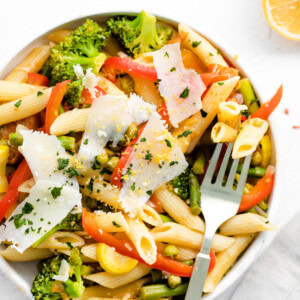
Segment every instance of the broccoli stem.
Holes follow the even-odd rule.
[[[239,91],[243,96],[244,102],[247,106],[250,114],[254,113],[259,107],[257,99],[253,89],[250,81],[248,78],[244,78],[239,81]]]
[[[159,214],[161,219],[163,223],[171,222],[175,222],[171,217],[161,214]]]
[[[176,288],[170,288],[165,284],[157,284],[153,285],[145,286],[140,289],[140,296],[142,300],[152,300],[165,297],[176,296],[185,294],[187,290],[188,284],[189,283],[179,284]]]
[[[251,177],[256,177],[260,178],[264,176],[266,172],[266,168],[258,167],[252,167],[254,168],[249,168],[248,172],[248,176]],[[240,174],[242,170],[243,166],[242,164],[239,164],[237,169],[237,173],[239,173]]]
[[[21,134],[17,132],[13,133],[10,133],[9,136],[9,141],[11,145],[16,146],[21,146],[23,143],[23,138]]]
[[[193,173],[199,175],[204,173],[205,167],[205,156],[203,152],[201,151],[200,151],[193,165],[192,169]]]
[[[54,233],[59,230],[63,229],[61,225],[57,225],[50,230],[37,241],[32,245],[32,248],[36,248],[44,241]]]
[[[65,136],[61,136],[56,138],[61,142],[62,145],[66,150],[74,152],[75,150],[75,138],[73,137]]]
[[[196,176],[195,176],[192,171],[189,176],[190,188],[190,207],[192,214],[197,215],[199,215],[201,211],[200,204],[200,188],[198,180]]]

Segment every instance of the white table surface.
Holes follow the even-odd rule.
[[[39,34],[58,24],[80,16],[114,10],[125,11],[146,9],[144,10],[185,22],[199,29],[203,28],[213,36],[218,36],[234,49],[238,55],[249,63],[248,72],[254,76],[254,83],[257,88],[262,89],[262,99],[268,99],[282,82],[284,86],[284,96],[282,102],[272,116],[274,123],[273,128],[280,141],[277,150],[282,153],[281,160],[285,167],[281,195],[284,199],[279,213],[281,217],[275,224],[280,227],[300,208],[299,193],[300,149],[300,129],[293,129],[292,125],[300,125],[300,97],[299,93],[300,79],[300,42],[289,41],[271,30],[264,18],[260,1],[246,0],[194,0],[177,1],[171,0],[153,0],[149,1],[135,0],[116,0],[112,1],[94,0],[54,0],[50,1],[28,0],[24,1],[20,0],[1,0],[0,21],[0,59],[4,58],[11,49],[15,49],[15,45],[21,42],[31,41],[31,37]],[[0,298],[4,300],[15,300],[24,299],[23,295],[6,279],[4,274],[0,272]],[[289,108],[289,115],[284,114],[284,108]]]

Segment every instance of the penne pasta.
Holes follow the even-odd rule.
[[[12,101],[4,104],[0,106],[0,125],[6,124],[12,122],[20,120],[40,112],[45,108],[48,102],[52,90],[53,89],[49,88],[42,91],[43,94],[39,96],[35,94],[23,97],[22,99]]]
[[[63,29],[59,29],[61,30],[57,30],[53,32],[52,32],[47,36],[49,40],[50,41],[57,44],[64,41],[66,37],[70,35],[71,31],[69,30]]]
[[[129,297],[131,297],[126,299],[131,299],[139,294],[139,290],[142,286],[150,281],[150,277],[145,277],[140,279],[139,279],[130,283],[121,286],[114,289],[109,288],[99,285],[92,286],[88,287],[85,289],[83,295],[80,297],[76,299],[79,300],[85,300],[90,298],[91,297],[110,297],[114,298],[114,299],[119,297],[121,298],[125,295],[129,295]]]
[[[143,220],[144,222],[153,226],[159,226],[163,224],[159,214],[155,211],[155,209],[151,207],[152,206],[146,204],[145,206],[140,209],[139,209],[137,213],[137,217]]]
[[[163,208],[176,222],[180,224],[199,231],[204,232],[205,227],[204,223],[200,217],[192,214],[190,208],[182,199],[172,192],[168,190],[167,186],[163,185],[158,189],[155,192],[152,197],[157,197],[159,200]]]
[[[178,27],[179,33],[183,38],[182,45],[187,48],[194,52],[201,60],[207,67],[211,64],[218,64],[222,66],[228,67],[228,65],[218,50],[210,43],[203,37],[191,28],[184,24],[180,23]]]
[[[235,141],[237,137],[237,130],[221,122],[217,122],[213,127],[211,133],[211,138],[214,143],[230,143]]]
[[[219,85],[218,83],[214,83],[210,88],[207,93],[204,97],[202,101],[202,111],[207,113],[205,116],[198,112],[188,119],[187,119],[180,124],[179,128],[176,128],[172,133],[173,136],[178,139],[179,144],[183,152],[191,153],[196,146],[201,137],[205,131],[211,123],[217,114],[218,110],[219,104],[223,102],[227,99],[239,80],[238,76],[229,79],[224,81],[224,85]],[[184,137],[183,133],[190,130],[192,132],[188,135]]]
[[[112,289],[114,289],[137,280],[141,278],[150,273],[152,268],[148,266],[141,263],[138,263],[138,265],[130,271],[128,273],[117,275],[110,274],[106,272],[103,272],[84,276],[84,278],[97,283],[102,286]]]
[[[45,248],[52,249],[69,249],[70,247],[70,243],[72,247],[80,247],[84,245],[85,243],[84,239],[80,237],[74,233],[70,232],[69,232],[58,231],[54,233],[48,238],[40,244],[37,248],[41,249]]]
[[[268,122],[264,120],[257,118],[253,118],[246,121],[242,123],[238,136],[234,144],[232,154],[233,159],[244,157],[249,155],[253,153],[256,149],[260,141],[268,129]]]
[[[97,261],[97,257],[96,252],[98,243],[97,245],[97,243],[93,243],[93,244],[86,245],[81,248],[81,251],[83,255],[89,258],[94,261]]]
[[[50,54],[50,46],[48,45],[43,45],[35,48],[25,57],[21,63],[16,66],[5,78],[4,80],[8,81],[21,82],[26,83],[28,78],[27,74],[30,72],[37,73],[42,67],[48,58]]]
[[[269,223],[268,219],[259,215],[251,213],[246,213],[242,214],[236,215],[221,225],[220,230],[220,234],[227,236],[245,234],[253,233],[270,230],[275,230],[277,229],[274,225]]]
[[[9,246],[5,249],[0,251],[0,255],[4,258],[9,261],[20,262],[29,261],[33,261],[48,258],[54,255],[53,254],[49,249],[38,249],[30,248],[26,249],[23,253],[18,252],[16,249],[11,246]]]
[[[216,287],[219,282],[225,274],[233,264],[239,256],[246,248],[251,242],[255,237],[254,233],[249,235],[241,235],[235,237],[235,241],[230,248],[216,255],[216,264],[213,270],[208,273],[203,290],[205,293],[212,292]]]
[[[71,251],[69,247],[69,249],[65,249],[59,248],[61,249],[50,249],[53,253],[58,254],[56,253],[61,253],[67,255],[67,256],[71,256]],[[94,260],[93,259],[82,254],[83,255],[80,255],[81,258],[83,263],[93,263],[96,261]]]
[[[203,238],[203,234],[194,230],[188,228],[182,225],[176,223],[166,222],[162,226],[154,228],[151,232],[156,242],[158,241],[173,244],[190,248],[197,250],[200,250]],[[223,236],[215,233],[214,239],[212,245],[212,250],[216,252],[224,251],[231,246],[234,242],[234,238],[228,237]]]
[[[157,248],[153,237],[143,222],[138,219],[128,218],[130,217],[125,217],[128,224],[129,228],[128,232],[126,233],[129,238],[134,245],[139,254],[143,260],[147,263],[151,265],[151,264],[155,263],[156,259],[157,252]]]
[[[106,213],[102,211],[96,211],[97,216],[98,214],[97,223],[98,227],[107,232],[127,232],[129,231],[129,227],[124,217],[121,212],[118,212],[114,213],[110,212]]]
[[[181,246],[176,245],[177,250],[178,248],[178,253],[176,256],[176,260],[180,261],[184,261],[192,259],[195,259],[199,251],[189,248]],[[165,244],[161,242],[156,242],[157,248],[158,253],[164,254],[164,251],[165,247],[169,244]]]
[[[43,89],[46,89],[46,87],[37,86],[35,85],[31,85],[26,83],[14,82],[10,81],[0,80],[0,101],[4,102],[8,102],[26,96],[30,95],[35,94]]]
[[[245,105],[239,105],[237,102],[233,101],[227,101],[225,102],[220,103],[218,111],[218,121],[224,123],[229,126],[233,128],[236,128],[239,124],[240,123],[241,111],[246,110],[249,108]]]

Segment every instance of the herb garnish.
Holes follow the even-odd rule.
[[[187,86],[180,95],[180,98],[182,98],[186,99],[189,95],[190,90],[189,89]]]
[[[165,140],[167,147],[173,148],[172,147],[172,146],[171,142],[167,139],[165,139]]]
[[[14,106],[18,108],[21,104],[22,100],[21,99],[17,101],[14,105]]]
[[[187,130],[185,131],[180,135],[178,135],[178,138],[185,137],[186,137],[193,132],[191,130]]]
[[[193,41],[192,43],[192,47],[195,48],[200,45],[201,41]]]
[[[58,170],[61,170],[67,167],[69,163],[69,159],[60,158],[56,161],[58,161]]]
[[[55,199],[61,195],[61,191],[63,187],[55,187],[51,189],[51,193],[53,198]]]
[[[122,226],[114,221],[112,221],[112,224],[116,227],[118,228]]]
[[[203,118],[205,118],[206,117],[208,113],[202,109],[200,111]]]
[[[172,72],[176,71],[176,68],[174,67],[173,66],[170,70],[170,72]]]

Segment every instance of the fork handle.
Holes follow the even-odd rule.
[[[187,292],[184,300],[200,300],[202,297],[202,293],[204,286],[209,267],[210,263],[210,255],[209,255],[212,243],[213,238],[213,234],[205,234],[205,235],[201,249],[196,258],[191,278],[189,284]]]

